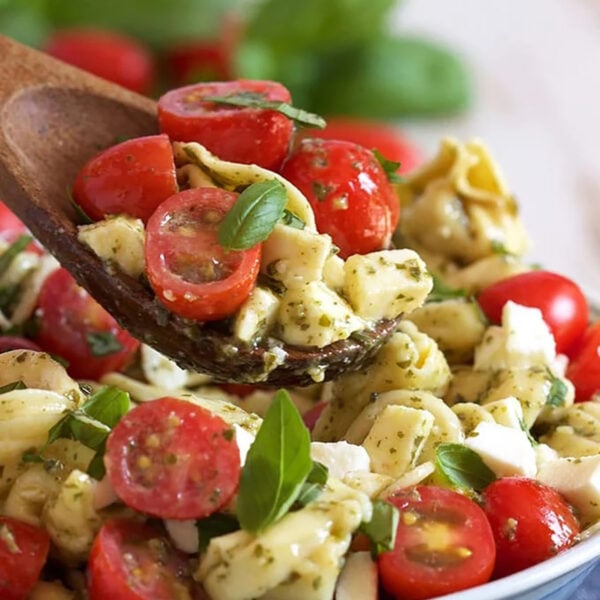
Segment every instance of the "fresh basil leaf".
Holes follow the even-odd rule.
[[[323,486],[317,483],[313,483],[305,482],[302,486],[295,503],[298,507],[303,507],[307,505],[317,499],[321,494],[323,490]]]
[[[27,389],[27,387],[22,380],[18,380],[11,382],[0,387],[0,394],[6,393],[11,391],[18,390]]]
[[[111,432],[111,428],[90,416],[80,410],[72,413],[69,423],[70,435],[73,439],[77,440],[87,447],[97,451]]]
[[[30,235],[20,235],[14,242],[10,244],[6,250],[0,255],[0,275],[3,275],[7,270],[13,261],[29,244],[34,238]]]
[[[397,171],[401,164],[400,162],[393,161],[386,158],[375,148],[373,148],[372,151],[375,157],[383,169],[389,182],[392,183],[400,183],[405,179],[399,175]]]
[[[202,553],[206,550],[212,538],[236,531],[240,529],[239,523],[235,517],[224,513],[216,513],[212,515],[196,521],[196,526],[198,531],[199,541],[198,553]]]
[[[279,390],[265,416],[254,442],[250,447],[241,475],[239,490],[236,504],[237,514],[241,527],[247,531],[256,532],[260,531],[284,516],[299,496],[302,486],[311,472],[313,465],[310,455],[310,437],[299,413],[285,390]]]
[[[317,461],[313,461],[312,468],[307,478],[307,483],[314,483],[322,485],[326,485],[328,478],[328,468],[324,465]]]
[[[439,302],[451,299],[467,297],[465,290],[458,288],[453,288],[445,284],[438,275],[433,275],[433,288],[427,297],[426,302]]]
[[[114,386],[103,386],[92,395],[83,405],[81,410],[91,417],[112,428],[116,425],[123,415],[129,411],[131,404],[130,397],[128,393]]]
[[[263,94],[251,92],[241,92],[236,94],[230,94],[223,96],[206,96],[202,98],[202,101],[248,108],[272,110],[284,115],[293,121],[298,127],[310,127],[322,129],[326,126],[326,121],[320,116],[301,109],[296,108],[288,103],[281,101],[266,100]]]
[[[106,471],[104,461],[105,448],[105,444],[104,444],[98,448],[95,454],[89,464],[87,470],[88,475],[99,481],[104,477]]]
[[[359,529],[363,533],[368,537],[371,542],[372,553],[374,558],[382,552],[389,551],[394,548],[397,529],[399,518],[399,512],[397,508],[391,504],[382,500],[377,499],[373,501],[373,513],[370,521],[362,523]]]
[[[524,418],[520,418],[519,420],[519,424],[521,429],[526,435],[528,439],[528,440],[533,447],[537,446],[538,444],[537,440],[533,437],[530,431],[525,422]]]
[[[437,446],[436,451],[436,468],[449,480],[452,485],[467,490],[472,489],[479,492],[496,479],[494,472],[486,465],[478,454],[463,444],[449,443],[442,443]]]
[[[305,222],[298,217],[293,213],[287,209],[284,209],[283,214],[281,218],[282,223],[288,226],[301,230],[303,230],[306,226]]]
[[[282,216],[287,202],[287,197],[284,185],[279,180],[275,179],[252,184],[241,193],[233,206],[225,216],[218,229],[218,243],[225,248],[236,250],[245,250],[266,239]]]
[[[566,383],[561,379],[554,376],[549,370],[549,374],[551,377],[551,386],[548,393],[545,404],[549,406],[556,407],[564,406],[568,391]]]
[[[121,351],[123,347],[112,332],[88,332],[86,336],[86,341],[92,355],[96,357],[104,357]]]

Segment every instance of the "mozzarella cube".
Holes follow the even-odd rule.
[[[240,457],[240,463],[242,467],[245,463],[248,452],[256,437],[249,431],[245,428],[239,425],[234,423],[233,428],[235,433],[235,437]]]
[[[345,275],[344,270],[344,260],[336,254],[332,254],[326,259],[323,270],[323,280],[328,286],[336,291],[340,291],[343,288]]]
[[[273,292],[266,288],[256,286],[252,291],[249,297],[240,308],[235,318],[233,325],[233,332],[236,337],[243,341],[249,342],[258,337],[271,328],[275,319],[279,305],[279,300]]]
[[[378,596],[378,578],[377,565],[372,559],[369,552],[363,551],[349,554],[344,567],[340,575],[336,588],[335,600],[377,600]]]
[[[485,464],[499,477],[518,475],[529,477],[534,477],[537,471],[536,454],[525,432],[521,430],[494,423],[481,422],[465,440],[464,444],[479,455]]]
[[[188,554],[193,554],[198,552],[199,544],[199,535],[195,520],[164,520],[165,527],[173,543],[176,548]]]
[[[364,447],[343,441],[337,442],[311,442],[311,455],[312,459],[325,465],[328,469],[329,475],[341,479],[354,472],[366,472],[370,471],[370,459],[368,454]]]
[[[488,403],[484,405],[484,409],[490,413],[496,423],[516,429],[522,429],[524,425],[524,419],[523,410],[520,402],[513,395],[509,397]]]
[[[183,388],[186,384],[188,379],[188,372],[180,367],[173,361],[148,345],[142,344],[140,348],[141,367],[147,380],[152,384],[170,390],[175,390]]]

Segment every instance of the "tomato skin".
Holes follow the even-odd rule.
[[[140,94],[149,94],[153,88],[155,77],[155,68],[151,53],[138,40],[113,32],[90,29],[57,30],[46,43],[44,48],[47,53],[54,57]]]
[[[60,356],[68,361],[67,371],[73,378],[98,380],[102,375],[112,371],[120,371],[131,362],[140,344],[126,331],[120,327],[114,318],[83,289],[75,281],[68,271],[61,267],[48,276],[39,294],[36,314],[40,319],[40,326],[34,341],[46,352]],[[121,349],[103,356],[95,356],[92,352],[87,336],[93,333],[102,333],[111,335],[120,345]]]
[[[129,506],[136,510],[167,519],[199,519],[216,512],[230,501],[237,489],[240,475],[240,457],[233,430],[221,418],[190,402],[170,397],[164,397],[136,407],[124,416],[114,428],[107,441],[105,463],[108,477],[118,496]]]
[[[0,527],[3,531],[3,535],[0,535],[0,599],[5,600],[25,600],[37,582],[41,571],[46,561],[50,545],[50,539],[46,530],[15,519],[10,517],[0,516]],[[17,549],[11,547],[7,542],[9,538],[13,539]]]
[[[293,122],[287,117],[273,110],[228,106],[202,101],[206,96],[224,96],[241,93],[259,94],[267,100],[291,102],[290,93],[284,86],[276,82],[257,80],[237,80],[224,82],[199,83],[169,91],[158,100],[158,114],[160,130],[168,135],[172,140],[188,142],[196,141],[208,148],[212,153],[224,160],[246,164],[255,164],[274,171],[278,170],[287,154],[293,131]]]
[[[568,504],[559,493],[535,480],[522,477],[505,477],[492,482],[483,492],[483,508],[490,522],[496,543],[496,563],[494,571],[494,578],[506,576],[539,563],[555,555],[573,544],[580,530],[579,525]]]
[[[28,339],[17,336],[0,336],[0,353],[18,349],[21,349],[37,351],[42,351],[39,345],[32,341]]]
[[[538,270],[519,274],[497,282],[486,288],[478,295],[478,301],[482,309],[491,322],[500,324],[503,305],[509,300],[525,306],[539,308],[555,339],[557,353],[566,353],[584,332],[589,318],[589,308],[587,300],[581,290],[573,281],[559,274],[547,271]]]
[[[167,136],[163,134],[131,139],[109,148],[92,158],[84,165],[78,174],[73,187],[73,198],[91,219],[99,220],[110,214],[125,214],[139,218],[146,222],[160,203],[178,191],[178,187],[172,147]]]
[[[401,511],[394,550],[379,555],[378,564],[381,585],[391,597],[400,600],[424,600],[475,586],[488,581],[492,573],[495,555],[494,538],[486,516],[476,503],[465,496],[451,490],[434,486],[416,486],[386,498]]]
[[[142,523],[120,519],[115,519],[105,522],[96,537],[90,553],[87,574],[87,589],[90,600],[168,600],[178,597],[184,597],[184,590],[190,595],[195,587],[186,556],[173,548],[169,540],[151,527]],[[128,560],[124,560],[124,555],[128,555]]]
[[[256,280],[260,266],[261,245],[257,245],[249,249],[241,251],[226,250],[217,243],[217,229],[225,214],[233,205],[237,197],[234,193],[215,188],[197,188],[180,192],[162,203],[149,220],[146,232],[146,269],[150,283],[159,300],[171,311],[185,318],[202,321],[218,320],[229,316],[237,310],[250,294]]]
[[[315,404],[309,409],[303,413],[302,418],[305,425],[309,431],[313,430],[321,414],[325,408],[328,403],[324,401],[320,401]]]
[[[572,350],[572,359],[568,366],[566,374],[567,378],[574,384],[576,393],[576,401],[580,402],[590,400],[594,394],[600,393],[600,321],[597,321],[588,327],[582,338]]]
[[[363,254],[383,249],[389,246],[392,234],[397,224],[399,212],[399,203],[383,169],[371,151],[357,144],[338,140],[305,139],[289,156],[281,171],[282,176],[298,187],[308,199],[315,213],[317,227],[320,232],[330,234],[334,243],[340,248],[340,256],[344,258],[356,253]]]

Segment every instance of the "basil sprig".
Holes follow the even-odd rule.
[[[371,543],[371,552],[374,558],[383,552],[392,550],[394,548],[399,518],[399,512],[397,508],[384,500],[377,499],[373,501],[373,511],[371,521],[361,523],[359,530],[367,536]]]
[[[302,127],[312,127],[321,129],[326,126],[326,121],[318,115],[295,107],[283,101],[278,101],[266,100],[263,94],[251,92],[241,92],[236,94],[230,94],[222,96],[206,96],[202,98],[203,101],[234,106],[249,108],[273,110],[293,120],[296,125]]]
[[[436,451],[436,468],[449,480],[452,485],[462,489],[480,491],[496,479],[494,472],[486,465],[478,454],[463,444],[449,443],[442,443],[437,446]]]
[[[285,188],[282,183],[275,179],[251,184],[240,194],[235,203],[225,216],[218,229],[218,242],[222,247],[234,250],[245,250],[266,239],[280,219],[284,216],[287,199]]]
[[[287,513],[299,496],[306,481],[313,469],[313,462],[310,455],[310,437],[299,413],[285,390],[279,390],[266,414],[255,439],[249,450],[241,475],[236,507],[237,516],[242,529],[252,532],[258,532],[280,519]]]

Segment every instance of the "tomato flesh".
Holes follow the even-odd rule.
[[[451,490],[434,486],[419,486],[402,491],[386,499],[400,510],[400,516],[394,549],[379,556],[378,566],[381,583],[386,592],[397,600],[424,600],[475,586],[487,582],[492,573],[495,553],[494,540],[490,526],[484,513],[478,505],[468,498]]]
[[[496,480],[483,491],[483,508],[490,522],[495,539],[497,552],[494,577],[503,577],[539,563],[555,555],[573,544],[579,532],[579,525],[570,507],[559,493],[535,480],[519,477],[507,477]]]
[[[15,519],[10,517],[0,516],[0,597],[4,600],[25,600],[37,582],[49,552],[50,540],[48,533],[43,529]]]
[[[66,269],[60,268],[53,272],[45,281],[39,294],[36,314],[39,318],[40,325],[35,341],[42,349],[65,359],[68,363],[67,370],[72,377],[77,378],[98,380],[102,375],[112,371],[120,371],[132,361],[140,343],[118,325],[115,319],[82,288],[75,281]]]
[[[581,336],[585,330],[589,317],[589,308],[587,300],[579,287],[571,280],[561,275],[552,272],[539,270],[523,273],[501,280],[484,289],[477,298],[482,309],[491,322],[500,323],[504,304],[509,300],[525,306],[539,308],[555,339],[557,353],[566,353]]]
[[[355,143],[336,140],[305,139],[292,153],[283,166],[281,174],[303,192],[314,210],[317,227],[320,232],[330,234],[335,245],[339,247],[341,257],[346,258],[352,254],[363,254],[387,248],[398,220],[399,203],[383,169],[371,151]]]
[[[167,135],[154,135],[128,140],[107,149],[88,161],[79,172],[73,187],[73,197],[75,201],[92,220],[102,220],[106,215],[123,214],[142,219],[145,223],[159,204],[178,190],[173,152]]]
[[[236,194],[215,188],[197,188],[180,192],[161,204],[148,222],[146,237],[146,264],[149,281],[159,300],[171,311],[183,317],[201,321],[218,320],[229,316],[237,310],[250,294],[258,275],[261,251],[260,245],[241,251],[228,250],[219,245],[217,238],[218,226],[237,198]]]
[[[282,114],[270,109],[239,107],[205,101],[207,96],[225,96],[237,94],[251,94],[268,101],[279,101],[289,103],[291,99],[289,91],[279,83],[267,81],[237,80],[235,81],[203,83],[183,87],[168,92],[159,99],[158,110],[160,130],[174,140],[186,142],[199,142],[221,159],[246,164],[256,164],[271,170],[278,170],[287,154],[293,131],[293,122]]]
[[[124,416],[113,430],[108,439],[105,461],[108,476],[118,496],[129,506],[139,511],[166,519],[199,519],[216,512],[230,501],[238,487],[240,472],[240,457],[233,430],[221,418],[190,402],[169,397],[165,397],[138,406]]]
[[[574,384],[576,392],[576,401],[586,401],[591,399],[596,394],[600,394],[600,321],[589,326],[582,338],[573,350],[572,355],[572,359],[568,366],[566,374],[568,379]]]

